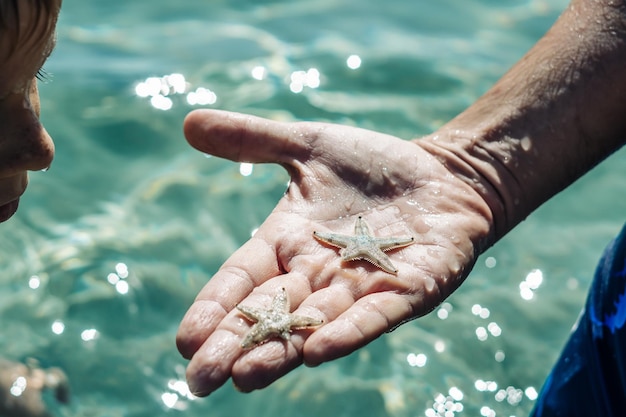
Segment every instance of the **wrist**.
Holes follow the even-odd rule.
[[[470,185],[481,195],[492,211],[494,239],[499,239],[544,202],[562,190],[624,144],[626,135],[626,76],[626,23],[624,2],[616,3],[575,0],[550,31],[497,84],[465,111],[435,133],[417,142],[434,155],[455,175]]]
[[[529,200],[521,197],[524,191],[519,182],[510,170],[506,166],[510,158],[481,139],[486,136],[467,130],[456,129],[452,130],[441,129],[434,134],[417,140],[414,142],[431,154],[455,177],[465,183],[479,195],[489,209],[491,216],[486,216],[490,226],[490,231],[485,242],[480,245],[486,248],[497,241],[524,218],[532,210],[527,205]],[[509,140],[511,147],[516,146],[513,140]]]

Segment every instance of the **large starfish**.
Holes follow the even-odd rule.
[[[313,232],[314,237],[321,241],[333,246],[341,248],[339,252],[343,260],[348,261],[360,259],[366,260],[387,272],[395,275],[398,271],[384,252],[396,248],[407,246],[414,243],[414,238],[409,236],[399,237],[386,237],[378,238],[373,236],[368,225],[360,215],[356,220],[354,236],[343,235],[332,233]]]
[[[290,313],[290,303],[285,288],[281,288],[279,293],[275,296],[269,309],[265,309],[250,307],[239,305],[236,306],[246,317],[255,323],[242,341],[241,346],[244,349],[250,349],[266,341],[273,336],[278,336],[285,340],[290,340],[291,329],[299,329],[317,326],[323,324],[323,320],[298,315]]]

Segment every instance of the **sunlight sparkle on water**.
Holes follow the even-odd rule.
[[[425,417],[454,417],[455,413],[459,413],[463,411],[464,407],[462,402],[461,402],[464,397],[463,391],[456,387],[451,387],[447,396],[440,393],[435,396],[432,408],[425,410]]]
[[[455,400],[457,401],[461,401],[462,400],[464,396],[463,393],[459,388],[455,387],[451,387],[449,391],[449,395]]]
[[[239,169],[240,174],[245,177],[249,176],[252,174],[254,166],[252,163],[241,163]]]
[[[192,400],[197,399],[190,391],[186,382],[181,380],[172,379],[168,381],[168,391],[162,393],[160,397],[162,402],[167,408],[181,410],[187,409],[188,405],[183,399]]]
[[[112,285],[116,285],[118,281],[119,283],[120,277],[115,273],[109,273],[107,276],[107,281]]]
[[[187,90],[188,84],[183,74],[177,73],[172,73],[174,74],[165,75],[161,77],[148,77],[143,81],[136,84],[135,88],[135,92],[137,96],[144,98],[158,96],[167,96],[173,94],[182,94]]]
[[[165,84],[169,86],[170,91],[177,94],[182,94],[186,91],[187,87],[187,83],[185,78],[183,74],[177,73],[172,73],[174,74],[167,75],[163,77]]]
[[[312,88],[318,88],[320,85],[320,72],[315,68],[311,68],[306,71],[301,70],[292,72],[290,79],[290,90],[294,93],[301,93],[305,87]]]
[[[407,355],[407,361],[410,366],[417,367],[422,367],[426,365],[427,361],[427,357],[425,354],[421,353],[417,354],[411,353]]]
[[[501,402],[505,401],[511,405],[518,405],[522,399],[523,395],[523,390],[519,389],[509,385],[506,389],[502,389],[498,390],[494,397],[496,401]]]
[[[532,387],[527,387],[524,392],[528,399],[535,401],[538,397],[538,393],[537,391],[534,387],[530,386]]]
[[[178,395],[174,393],[170,393],[166,392],[161,395],[161,399],[165,406],[169,408],[173,408],[176,404],[178,400]]]
[[[13,383],[10,389],[11,396],[12,395],[17,397],[22,395],[22,394],[25,390],[27,386],[27,382],[26,378],[22,376],[18,376]]]
[[[533,269],[526,277],[525,282],[527,282],[530,288],[534,290],[538,288],[541,284],[543,281],[543,275],[542,271],[538,269]]]
[[[478,339],[478,340],[483,341],[487,340],[488,336],[487,331],[484,327],[480,326],[475,330],[475,332]]]
[[[115,269],[116,272],[119,277],[123,279],[127,278],[129,273],[128,267],[125,263],[121,263],[121,262],[116,264]]]
[[[186,99],[187,103],[191,105],[208,105],[215,104],[217,100],[217,96],[215,92],[203,87],[199,87],[194,91],[192,91],[187,94]]]
[[[480,379],[479,379],[475,381],[474,385],[476,390],[482,392],[486,391],[491,392],[495,392],[497,389],[498,384],[494,381],[487,381]]]
[[[497,337],[501,335],[502,331],[502,330],[498,324],[494,322],[490,322],[487,327],[487,328],[489,332],[492,336]]]
[[[251,70],[251,74],[253,78],[260,81],[264,79],[265,79],[267,72],[266,68],[262,66],[256,66]]]
[[[127,281],[121,280],[115,284],[115,288],[117,292],[123,295],[128,293],[129,289],[129,285]]]
[[[29,278],[28,284],[31,289],[36,289],[40,287],[41,281],[39,277],[35,275],[34,275]]]
[[[472,314],[481,318],[484,319],[488,318],[490,316],[490,312],[488,308],[483,307],[478,304],[474,304],[471,309]]]
[[[92,328],[90,329],[86,329],[81,332],[81,339],[84,341],[90,341],[95,340],[99,335],[99,331],[98,333],[97,329]]]
[[[354,70],[360,68],[362,62],[360,57],[358,55],[352,54],[354,55],[351,55],[347,58],[346,63],[348,67],[349,68]]]
[[[453,309],[452,305],[447,302],[443,302],[440,306],[437,311],[437,317],[441,319],[442,320],[444,320],[448,318],[449,314]]]
[[[58,335],[62,334],[63,333],[65,329],[65,325],[62,321],[58,320],[57,320],[52,323],[51,328],[52,332]]]
[[[488,417],[495,417],[496,415],[496,411],[487,406],[483,406],[480,410],[481,416]]]
[[[157,109],[166,111],[171,109],[173,105],[173,101],[168,97],[167,97],[160,95],[156,95],[152,97],[151,96],[150,103],[153,107]]]
[[[107,275],[107,280],[110,284],[114,286],[116,291],[120,294],[124,295],[128,293],[130,287],[128,283],[125,279],[129,277],[129,271],[128,266],[124,263],[119,262],[115,266],[115,271],[117,272],[112,272]]]
[[[528,273],[524,281],[519,284],[520,294],[521,298],[525,300],[529,300],[533,299],[534,295],[534,291],[537,290],[543,281],[543,275],[542,271],[538,269],[534,269]]]
[[[445,342],[439,340],[435,342],[434,347],[435,351],[439,353],[441,353],[445,351],[446,347]]]
[[[145,81],[138,83],[135,87],[135,92],[137,96],[144,98],[151,96],[158,95],[156,94],[161,94],[162,88],[161,79],[157,77],[148,77]]]
[[[149,98],[150,104],[157,109],[166,111],[171,109],[175,103],[172,97],[179,96],[184,96],[188,105],[198,105],[202,106],[215,104],[217,100],[217,96],[215,92],[208,88],[200,86],[195,88],[195,90],[191,90],[192,86],[186,79],[184,75],[179,73],[175,73],[157,77],[149,77],[135,85],[135,93],[138,97],[145,98]]]
[[[168,388],[173,391],[186,398],[192,400],[198,398],[193,395],[189,389],[188,385],[185,381],[181,380],[169,380],[168,383]]]

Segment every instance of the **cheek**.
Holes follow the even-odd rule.
[[[19,197],[24,193],[28,184],[28,176],[27,172],[23,171],[15,175],[5,178],[0,178],[0,206]]]

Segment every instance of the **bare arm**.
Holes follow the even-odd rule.
[[[624,144],[626,140],[626,2],[622,0],[574,0],[547,34],[506,74],[483,96],[470,107],[434,134],[417,142],[441,159],[445,165],[479,191],[491,208],[495,230],[488,243],[500,238],[541,204],[566,187]]]

